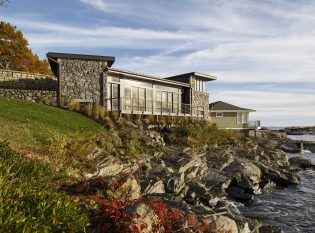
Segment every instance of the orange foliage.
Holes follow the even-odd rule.
[[[42,60],[28,48],[28,42],[20,30],[17,30],[16,26],[6,22],[0,21],[0,69],[9,69],[42,74],[53,75],[49,67],[47,60]]]

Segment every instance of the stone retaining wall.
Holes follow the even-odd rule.
[[[38,74],[29,73],[25,72],[8,70],[0,70],[0,97],[16,98],[38,102],[42,102],[43,101],[55,105],[57,101],[57,79],[56,77]]]

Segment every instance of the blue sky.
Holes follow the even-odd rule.
[[[60,0],[51,1],[45,0],[11,0],[7,7],[0,8],[0,19],[16,25],[28,39],[31,48],[43,58],[48,51],[105,55],[111,55],[116,57],[115,67],[164,77],[191,71],[203,72],[217,76],[219,80],[206,84],[210,94],[211,101],[221,100],[244,107],[256,109],[256,113],[252,114],[252,119],[259,119],[267,126],[315,125],[315,1],[309,0],[216,0],[68,0],[64,1]]]

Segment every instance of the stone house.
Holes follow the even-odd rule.
[[[255,112],[257,110],[248,109],[240,107],[221,101],[217,101],[210,104],[209,105],[210,114],[212,121],[212,122],[217,124],[219,128],[236,129],[245,129],[260,128],[260,121],[250,121],[249,119],[249,115],[251,112]]]
[[[205,82],[216,80],[216,77],[210,75],[193,72],[170,77],[162,78],[123,70],[111,67],[115,61],[115,57],[75,54],[55,53],[49,52],[47,55],[51,68],[58,80],[57,97],[57,102],[64,101],[66,105],[71,101],[96,104],[104,106],[109,111],[117,111],[123,114],[137,114],[160,115],[182,116],[209,117],[209,95],[206,91],[205,86]]]

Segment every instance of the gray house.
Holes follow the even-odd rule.
[[[216,80],[216,77],[210,75],[193,72],[175,76],[162,78],[123,70],[112,67],[116,57],[74,54],[56,53],[49,52],[47,55],[51,68],[58,80],[57,102],[64,100],[66,104],[72,101],[93,103],[105,106],[108,111],[118,111],[123,114],[141,114],[160,115],[183,116],[209,117],[209,95],[205,89],[205,82]]]
[[[249,115],[251,112],[255,112],[255,110],[239,107],[222,101],[219,101],[212,103],[209,105],[210,113],[211,118],[213,122],[217,124],[219,128],[240,129],[259,128],[260,126],[260,122],[258,121],[249,121]]]

